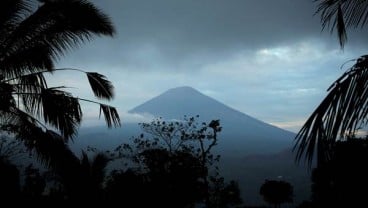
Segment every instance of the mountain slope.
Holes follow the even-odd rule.
[[[239,184],[242,197],[247,205],[259,205],[263,203],[262,197],[259,194],[259,189],[266,179],[280,180],[280,177],[293,185],[295,195],[294,199],[297,204],[309,197],[310,177],[307,172],[303,167],[297,167],[294,162],[294,157],[290,149],[295,134],[265,123],[243,113],[233,109],[214,99],[205,95],[190,87],[178,87],[167,91],[160,95],[136,107],[128,112],[142,114],[148,113],[158,117],[162,117],[166,119],[182,119],[184,115],[191,116],[200,115],[200,121],[208,122],[213,119],[219,119],[223,129],[219,136],[218,144],[214,149],[214,154],[221,154],[220,167],[221,175],[228,180],[236,180]],[[106,130],[106,127],[94,127],[80,131],[80,134],[74,149],[79,153],[81,147],[85,147],[91,145],[100,149],[112,149],[123,142],[129,142],[132,136],[137,136],[141,134],[141,130],[137,124],[123,123],[122,128]]]
[[[177,87],[169,90],[129,111],[131,113],[143,114],[148,113],[157,117],[162,117],[165,119],[182,119],[184,115],[193,116],[200,115],[201,121],[209,121],[215,119],[219,119],[223,128],[222,137],[227,141],[219,141],[222,148],[230,149],[235,153],[248,153],[261,152],[265,153],[272,152],[276,152],[291,146],[295,134],[263,122],[236,110],[231,108],[216,100],[201,93],[190,87]]]

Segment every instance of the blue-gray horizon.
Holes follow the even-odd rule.
[[[70,52],[58,61],[57,68],[78,68],[88,71],[96,71],[105,75],[114,83],[116,96],[111,104],[117,107],[124,122],[141,119],[138,115],[129,115],[127,111],[171,88],[182,86],[190,86],[207,95],[235,109],[265,122],[296,133],[308,117],[327,94],[326,89],[354,62],[349,62],[340,68],[347,61],[358,57],[366,53],[364,46],[367,41],[364,31],[352,31],[345,49],[341,50],[334,34],[330,34],[327,30],[322,32],[319,17],[314,15],[316,5],[310,0],[281,0],[277,1],[259,0],[203,0],[199,1],[139,0],[104,1],[92,0],[101,10],[110,16],[118,32],[114,38],[105,38],[97,37],[79,49]],[[71,91],[79,97],[93,98],[93,94],[89,91],[88,81],[72,73],[56,73],[51,79],[53,85],[63,85],[72,87]],[[82,102],[85,117],[84,125],[93,125],[99,122],[98,117],[99,107]]]

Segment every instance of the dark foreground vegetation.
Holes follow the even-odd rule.
[[[101,202],[108,203],[124,201],[125,206],[140,207],[191,207],[197,204],[202,204],[208,207],[227,207],[241,204],[240,191],[235,181],[226,182],[220,175],[217,164],[220,158],[211,153],[212,148],[216,146],[218,141],[217,135],[221,130],[219,121],[214,120],[208,124],[204,123],[198,124],[193,117],[182,121],[168,122],[161,120],[156,120],[150,123],[141,124],[142,129],[149,135],[146,139],[145,133],[133,139],[131,143],[123,144],[112,151],[100,152],[92,148],[85,152],[79,157],[62,143],[51,147],[56,152],[50,160],[53,164],[50,168],[41,170],[30,164],[19,166],[11,159],[20,154],[27,158],[21,143],[8,142],[12,140],[4,136],[1,141],[1,151],[5,153],[0,158],[0,195],[2,199],[50,202],[55,200],[67,203],[77,201],[82,201],[88,203]],[[6,150],[10,148],[19,150],[18,154],[12,154]]]
[[[193,117],[178,121],[166,121],[158,119],[151,122],[140,124],[144,133],[110,151],[100,152],[94,148],[89,148],[79,156],[62,143],[50,147],[57,153],[50,159],[54,164],[48,168],[38,163],[36,154],[30,155],[22,143],[18,142],[7,136],[3,135],[0,141],[0,197],[4,201],[52,204],[56,202],[67,204],[77,202],[81,202],[89,204],[98,203],[119,203],[128,207],[192,207],[196,206],[213,207],[246,207],[247,203],[240,198],[240,191],[236,181],[226,180],[221,176],[218,166],[221,156],[212,154],[212,150],[216,147],[221,130],[220,122],[216,120],[206,123],[197,123]],[[298,206],[305,207],[355,206],[366,205],[364,188],[368,185],[367,172],[362,167],[368,160],[368,140],[364,138],[351,137],[345,141],[341,141],[331,144],[329,160],[313,169],[312,180],[312,197]],[[293,204],[293,186],[285,181],[266,180],[260,188],[259,194],[263,197],[266,203],[275,207],[280,207],[284,204]]]

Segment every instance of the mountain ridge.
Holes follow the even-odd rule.
[[[288,181],[294,185],[296,197],[295,202],[309,197],[309,177],[304,168],[296,166],[293,155],[291,150],[295,134],[271,125],[247,115],[198,91],[191,87],[186,86],[170,89],[159,95],[154,97],[129,111],[131,113],[136,113],[141,114],[148,113],[157,117],[161,116],[165,119],[182,119],[184,115],[191,116],[200,115],[200,117],[205,122],[215,119],[220,119],[220,123],[223,128],[218,135],[218,144],[213,148],[213,153],[221,155],[220,166],[221,174],[227,179],[233,179],[239,182],[242,197],[247,203],[254,204],[262,203],[263,200],[259,194],[259,187],[263,184],[265,179],[274,179],[279,180],[281,175],[283,180]],[[130,138],[137,136],[143,133],[141,128],[135,123],[123,123],[122,128],[117,129],[95,128],[87,129],[80,132],[80,139],[77,140],[79,144],[75,146],[76,151],[93,143],[101,148],[111,149],[124,142],[131,142]],[[103,138],[109,138],[108,141]]]
[[[232,149],[238,149],[237,152],[246,149],[252,152],[252,148],[243,148],[246,146],[255,146],[249,144],[254,143],[258,150],[264,149],[266,153],[270,151],[267,150],[276,149],[279,151],[285,148],[289,148],[295,135],[294,133],[272,125],[250,116],[233,108],[232,108],[221,102],[204,94],[193,88],[188,86],[183,86],[170,89],[159,95],[130,110],[129,113],[145,114],[147,113],[157,117],[161,117],[165,119],[181,119],[184,115],[191,116],[199,115],[202,122],[208,122],[211,120],[219,119],[222,127],[223,127],[223,136],[226,140],[226,145],[233,145]]]
[[[253,117],[247,114],[229,106],[209,96],[204,94],[190,86],[181,86],[183,87],[178,87],[172,88],[149,100],[139,105],[128,111],[128,113],[136,113],[141,114],[148,113],[155,116],[159,116],[163,117],[167,119],[178,119],[177,116],[179,115],[175,115],[175,117],[172,115],[167,116],[167,113],[162,113],[159,109],[158,113],[156,108],[156,112],[145,112],[148,111],[143,109],[147,109],[147,105],[152,105],[152,102],[156,102],[157,99],[161,99],[166,96],[171,96],[171,94],[188,94],[193,95],[198,97],[198,95],[202,96],[210,100],[215,103],[219,106],[226,108],[227,112],[230,112],[234,114],[242,114],[242,115],[264,124],[284,130],[290,132],[290,131],[281,128],[270,124],[259,119]],[[160,115],[154,115],[156,114],[162,114]],[[168,109],[164,109],[165,111]],[[167,101],[167,98],[163,98],[166,99]],[[193,115],[190,116],[194,116],[194,113]]]

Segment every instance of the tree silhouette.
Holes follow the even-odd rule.
[[[368,177],[367,179],[368,172],[364,166],[368,163],[368,140],[366,139],[349,138],[347,141],[339,141],[333,144],[331,159],[313,170],[312,177],[312,198],[317,207],[364,207],[368,206],[368,203],[365,196],[366,192],[364,191],[368,185]]]
[[[40,173],[39,169],[35,168],[34,168],[32,164],[31,164],[26,167],[26,168],[24,172],[25,176],[24,183],[22,190],[22,194],[24,198],[30,200],[34,201],[43,199],[42,198],[42,193],[44,192],[46,185],[46,181],[44,177]]]
[[[365,124],[368,112],[368,89],[367,85],[368,77],[368,56],[364,55],[356,59],[355,64],[333,83],[329,89],[329,93],[308,119],[297,135],[294,150],[298,150],[296,157],[299,161],[303,156],[311,163],[317,151],[318,163],[322,163],[330,157],[330,153],[331,147],[336,140],[345,139],[353,134]],[[346,28],[352,27],[355,28],[359,26],[363,27],[367,24],[368,10],[368,1],[364,0],[359,1],[351,0],[316,0],[319,4],[317,11],[321,16],[322,27],[331,27],[331,31],[337,29],[341,47],[346,41]]]
[[[219,208],[236,207],[244,202],[242,200],[240,197],[240,190],[237,182],[233,180],[226,184],[223,177],[211,177],[211,180],[212,186],[210,186],[210,205],[209,207]]]
[[[107,195],[113,197],[122,193],[130,195],[138,193],[141,197],[147,200],[133,203],[135,204],[140,203],[139,206],[175,207],[191,207],[198,203],[203,203],[208,207],[227,207],[228,205],[241,203],[238,186],[235,182],[231,182],[229,185],[224,183],[224,179],[219,176],[218,168],[216,164],[219,160],[219,156],[216,156],[211,153],[212,149],[217,143],[217,134],[221,129],[219,121],[217,120],[212,121],[208,124],[204,122],[199,124],[196,120],[197,117],[186,117],[180,121],[166,121],[160,118],[148,123],[141,124],[142,129],[152,137],[147,137],[143,134],[133,139],[133,146],[129,144],[123,144],[116,149],[119,155],[125,158],[130,158],[133,162],[128,170],[114,172],[107,184]],[[127,183],[126,187],[115,185],[114,180],[120,184]]]
[[[114,29],[108,17],[100,11],[91,3],[85,0],[30,1],[22,0],[1,0],[0,5],[0,96],[1,101],[0,108],[0,124],[1,130],[13,133],[17,139],[21,139],[28,148],[36,151],[45,162],[50,162],[48,157],[43,157],[44,143],[48,138],[61,139],[65,142],[75,135],[82,118],[82,113],[79,101],[93,102],[100,105],[100,112],[102,112],[109,127],[120,125],[119,115],[114,107],[101,103],[76,97],[66,91],[64,86],[54,87],[48,87],[44,74],[51,74],[56,71],[70,70],[85,73],[95,96],[100,99],[109,100],[113,98],[113,86],[103,75],[93,72],[88,72],[78,69],[54,69],[54,62],[63,56],[66,52],[79,46],[83,43],[92,39],[93,35],[114,35]]]
[[[260,193],[263,197],[265,201],[275,206],[275,208],[279,207],[283,203],[292,202],[293,194],[293,188],[290,183],[284,181],[266,180],[264,184],[262,185],[260,189]]]
[[[130,205],[134,205],[137,207],[151,207],[155,205],[151,201],[152,196],[149,191],[147,187],[146,182],[144,175],[137,172],[131,169],[125,171],[119,170],[115,170],[108,176],[105,189],[106,193],[106,201],[113,203],[121,203],[121,199],[124,198],[124,204]],[[137,200],[137,198],[143,199],[145,200]],[[159,192],[152,192],[157,194]]]
[[[79,158],[72,152],[67,148],[64,152],[64,158],[61,162],[58,157],[57,159],[52,159],[52,161],[58,161],[58,164],[53,165],[54,168],[52,169],[53,173],[58,177],[55,178],[59,181],[63,188],[61,191],[68,200],[73,201],[88,201],[89,203],[96,202],[103,200],[103,183],[105,179],[106,167],[111,160],[107,155],[103,153],[99,153],[95,154],[91,160],[87,154],[88,153],[82,152],[81,158]]]
[[[10,201],[19,197],[20,193],[20,174],[18,169],[16,165],[12,164],[10,161],[0,157],[0,199],[2,202],[6,201]]]

